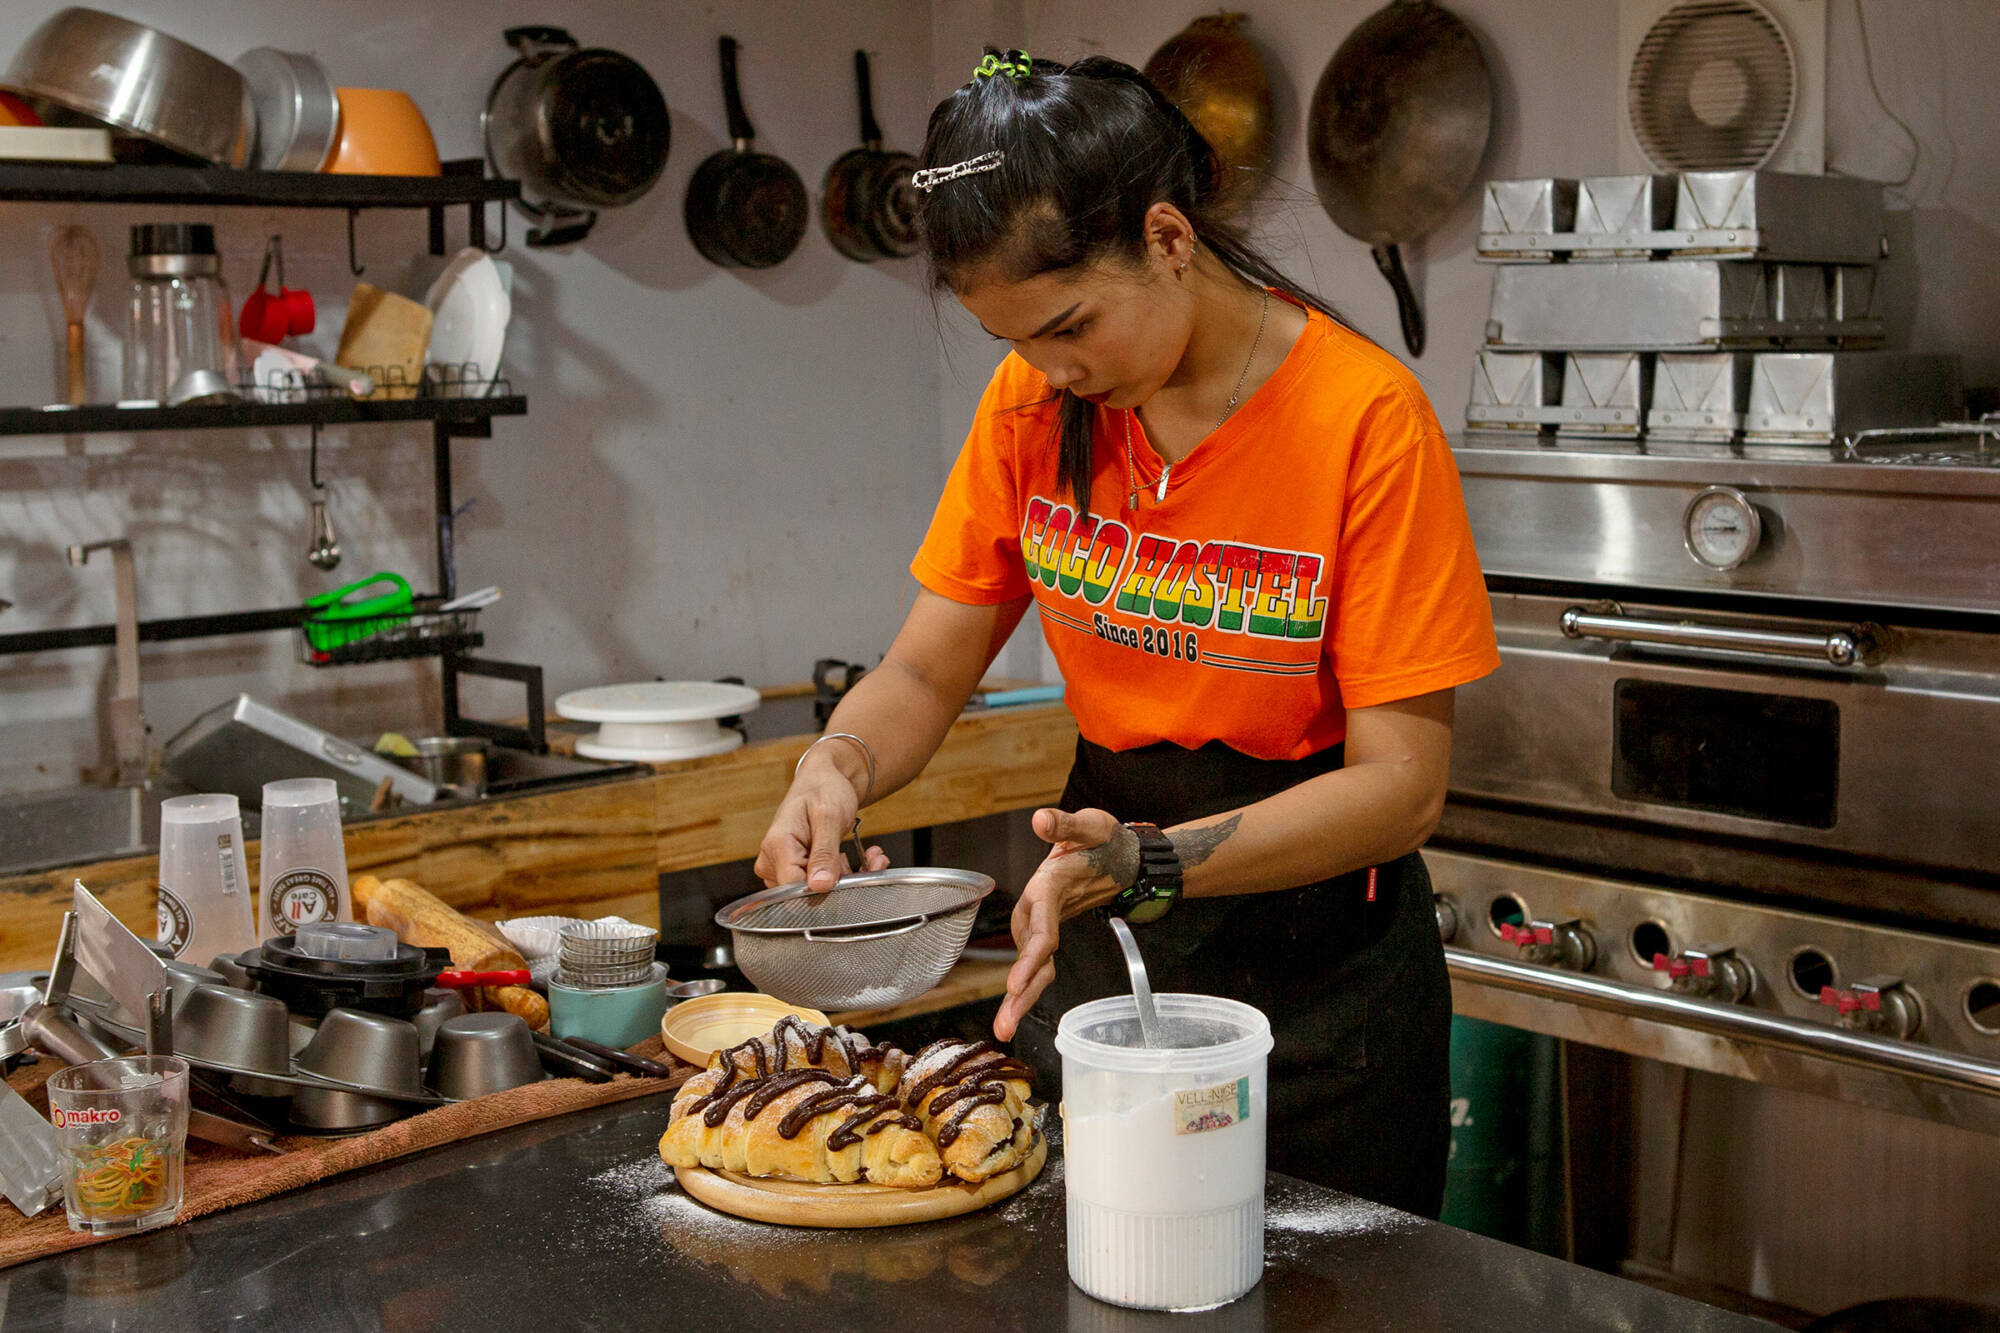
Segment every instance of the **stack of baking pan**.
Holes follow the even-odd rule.
[[[1814,446],[1831,444],[1863,428],[1936,422],[1959,411],[1960,391],[1955,359],[1885,350],[1879,261],[1884,253],[1881,186],[1857,179],[1753,171],[1493,181],[1485,186],[1478,257],[1495,265],[1485,343],[1474,371],[1466,424],[1472,432],[1555,432],[1566,446]]]

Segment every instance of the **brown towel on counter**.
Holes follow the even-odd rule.
[[[669,1094],[696,1071],[663,1050],[659,1036],[632,1048],[632,1052],[671,1065],[677,1073],[671,1079],[641,1079],[622,1074],[610,1082],[593,1084],[577,1079],[551,1079],[468,1101],[439,1106],[372,1131],[348,1137],[280,1136],[274,1142],[284,1153],[248,1155],[189,1138],[184,1198],[176,1223],[293,1190],[365,1166],[534,1121],[645,1096]],[[119,1237],[102,1237],[69,1231],[60,1202],[32,1221],[0,1201],[0,1269]],[[46,1116],[48,1106],[43,1084],[61,1065],[47,1059],[17,1070],[7,1081]]]

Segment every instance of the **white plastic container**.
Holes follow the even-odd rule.
[[[260,939],[257,900],[247,876],[238,798],[227,793],[170,798],[162,803],[157,939],[172,948],[175,957],[204,961],[223,953],[236,954],[256,946]]]
[[[266,936],[294,934],[301,926],[318,922],[353,921],[337,782],[328,778],[302,778],[266,783],[262,789],[262,828],[260,848],[260,929]]]
[[[1069,1274],[1074,1284],[1095,1298],[1126,1307],[1183,1311],[1210,1308],[1237,1299],[1256,1285],[1263,1272],[1267,1057],[1273,1045],[1267,1017],[1252,1006],[1220,997],[1167,993],[1155,997],[1168,1045],[1150,1049],[1142,1046],[1135,1000],[1126,995],[1080,1005],[1062,1016],[1055,1044],[1062,1057]]]

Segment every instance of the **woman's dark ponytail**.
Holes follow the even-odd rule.
[[[925,193],[920,216],[933,283],[942,288],[996,262],[1012,281],[1076,268],[1114,255],[1138,259],[1145,252],[1144,215],[1155,202],[1172,202],[1193,224],[1196,240],[1244,282],[1282,291],[1339,323],[1346,322],[1331,305],[1283,275],[1216,206],[1219,165],[1216,155],[1185,115],[1137,70],[1123,62],[1095,55],[1069,66],[990,48],[975,77],[932,111],[922,158],[925,169],[947,168],[998,151],[998,167],[945,181]],[[1097,408],[1069,391],[1058,392],[1058,480],[1080,513],[1089,511]]]

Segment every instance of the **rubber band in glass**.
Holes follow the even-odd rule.
[[[70,1230],[101,1235],[136,1232],[172,1223],[183,1200],[188,1109],[188,1064],[172,1056],[132,1056],[73,1066],[54,1074],[46,1085],[64,1171],[65,1203]]]

